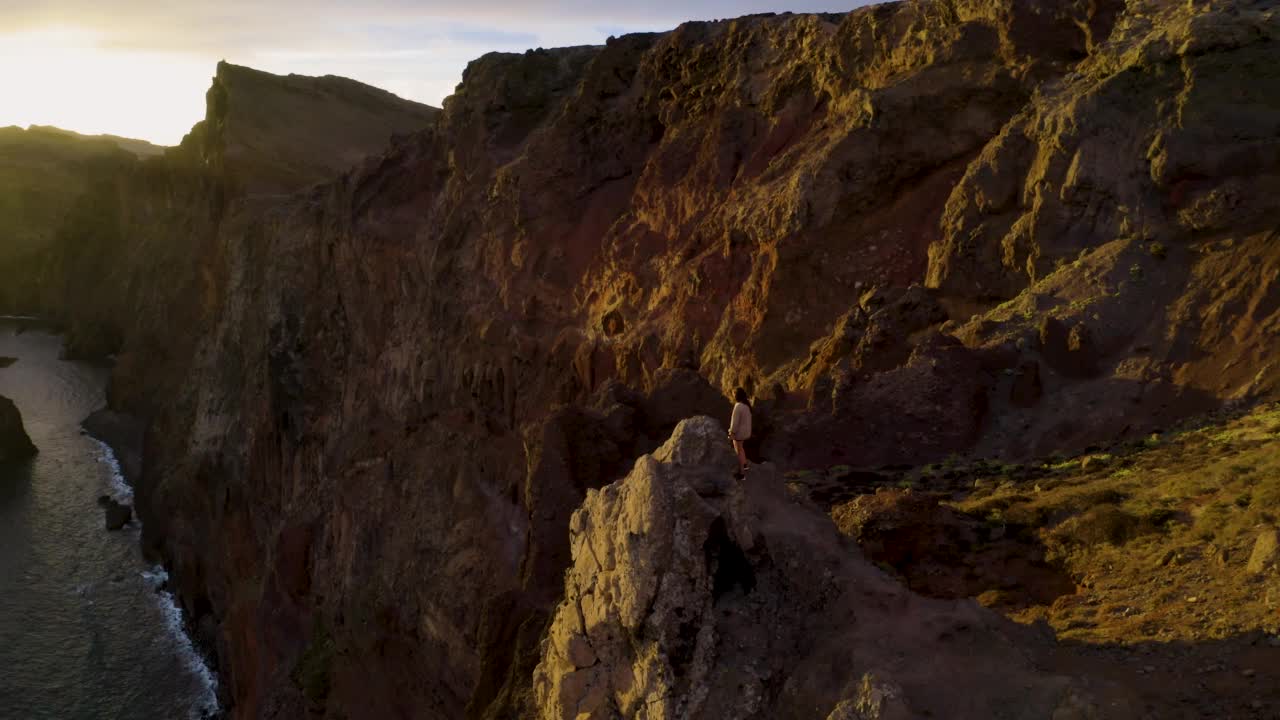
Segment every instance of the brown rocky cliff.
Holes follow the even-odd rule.
[[[248,194],[280,194],[329,179],[361,162],[366,156],[383,150],[395,135],[419,131],[431,123],[439,109],[399,98],[388,92],[341,77],[280,76],[224,62],[220,62],[207,95],[206,118],[183,143],[197,142],[203,160],[238,191]]]
[[[1008,300],[955,331],[971,346],[984,348],[1013,362],[1031,363],[1046,371],[1041,405],[999,415],[985,430],[987,450],[1047,453],[1126,432],[1139,434],[1225,400],[1247,402],[1274,395],[1278,388],[1270,360],[1280,348],[1280,253],[1276,245],[1279,112],[1271,100],[1280,90],[1280,75],[1272,61],[1280,47],[1280,13],[1268,2],[1183,4],[1131,3],[1112,37],[1068,76],[1049,84],[983,151],[951,193],[942,222],[943,237],[931,247],[927,283],[954,300]],[[1006,398],[1003,382],[996,399]]]
[[[1002,145],[1032,118],[1091,91],[1093,80],[1133,75],[1124,63],[1153,53],[1142,40],[1165,32],[1172,65],[1207,63],[1236,51],[1224,38],[1270,37],[1275,12],[1241,0],[1233,14],[1194,4],[1157,12],[1138,2],[1117,21],[1118,2],[917,2],[874,6],[843,16],[761,16],[616,39],[604,47],[489,55],[473,63],[437,121],[337,179],[288,198],[237,202],[236,170],[209,174],[194,160],[238,157],[207,137],[221,125],[207,121],[188,140],[189,184],[156,178],[170,226],[198,228],[198,241],[177,248],[152,234],[120,279],[137,318],[122,330],[112,401],[148,412],[147,467],[137,493],[148,539],[171,564],[179,595],[218,656],[236,717],[526,717],[535,711],[534,673],[571,564],[570,517],[589,492],[622,476],[688,415],[728,412],[720,392],[743,383],[758,397],[762,452],[781,466],[926,462],[975,447],[1014,455],[1165,420],[1223,400],[1271,393],[1262,377],[1274,314],[1269,236],[1205,246],[1078,240],[1047,233],[1043,242],[1097,247],[1064,273],[1019,277],[1024,261],[1004,262],[1002,233],[982,213],[1023,213],[1023,195],[1040,187],[1021,163],[1035,145]],[[1178,397],[1178,381],[1203,371],[1195,337],[1183,335],[1158,355],[1117,341],[1127,327],[1160,337],[1165,307],[1190,320],[1212,311],[1208,332],[1240,337],[1245,349],[1222,384]],[[1131,159],[1137,125],[1098,126],[1096,157]],[[1139,275],[1161,290],[1118,301],[1079,280],[1132,281]],[[1161,106],[1182,87],[1137,85],[1118,99]],[[1115,116],[1098,110],[1044,140],[1046,154],[1075,142],[1068,129]],[[1101,197],[1097,217],[1124,217],[1126,204]],[[1229,303],[1205,296],[1213,280],[1231,287]],[[1024,204],[1028,214],[1060,201],[1048,193]],[[1017,375],[1037,378],[1009,398]],[[994,186],[975,191],[991,162]]]
[[[734,462],[720,422],[699,416],[682,422],[661,449],[638,459],[628,476],[589,495],[570,523],[573,563],[533,681],[538,717],[553,720],[624,718],[739,718],[812,719],[940,717],[985,718],[1133,717],[1138,708],[1116,688],[1044,672],[1036,656],[1052,644],[1048,638],[979,607],[975,601],[933,601],[914,595],[843,544],[833,523],[817,508],[790,494],[772,465],[755,466],[743,482],[733,482],[723,469]]]
[[[12,314],[34,311],[31,261],[55,243],[60,223],[98,176],[121,174],[137,163],[134,156],[124,151],[115,143],[103,138],[88,138],[54,128],[36,126],[25,130],[17,127],[0,128],[0,286],[0,309]]]
[[[804,351],[874,283],[901,290],[923,276],[933,222],[968,161],[1028,99],[1040,77],[1067,70],[1089,42],[1069,13],[1045,28],[1043,55],[1005,27],[1011,6],[988,6],[955,18],[901,4],[840,16],[781,16],[687,25],[670,34],[621,37],[605,47],[487,56],[473,64],[437,124],[338,181],[223,231],[227,288],[218,320],[198,348],[185,403],[154,418],[147,532],[163,547],[188,607],[215,635],[238,715],[295,715],[307,707],[338,716],[521,716],[545,624],[562,592],[561,574],[570,561],[567,520],[587,489],[609,482],[688,414],[728,411],[715,387],[738,381],[804,395]],[[887,290],[879,326],[913,332],[936,315]],[[118,387],[144,387],[135,371],[117,373]],[[210,553],[209,538],[229,539]]]

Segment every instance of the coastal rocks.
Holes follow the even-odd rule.
[[[108,531],[117,531],[132,522],[133,516],[132,506],[119,502],[105,495],[99,497],[97,502],[103,508],[105,526]]]
[[[997,711],[1026,719],[1051,717],[1065,694],[1085,694],[1076,680],[1036,670],[1034,634],[968,602],[929,600],[910,594],[862,559],[818,509],[783,490],[781,478],[770,465],[754,466],[743,482],[698,489],[711,476],[728,476],[732,458],[724,447],[722,425],[708,417],[686,419],[657,453],[639,458],[628,477],[590,493],[570,523],[573,562],[566,577],[565,596],[553,618],[543,656],[534,673],[532,715],[547,720],[633,718],[886,718],[915,717],[986,718]],[[1096,717],[1127,717],[1128,700],[1104,685],[1093,685],[1114,703]],[[962,696],[948,690],[958,682],[966,689]],[[940,673],[952,680],[938,684]]]
[[[38,450],[27,435],[20,412],[11,399],[0,396],[0,462],[16,462],[26,460],[37,454]]]
[[[145,430],[144,424],[138,419],[127,414],[105,408],[94,412],[82,421],[81,427],[93,437],[109,446],[114,454],[124,478],[130,485],[137,483],[141,475]]]

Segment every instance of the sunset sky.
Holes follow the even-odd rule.
[[[391,91],[401,96],[436,105],[456,87],[466,62],[490,50],[522,51],[530,48],[602,43],[607,36],[636,31],[670,29],[684,20],[722,18],[767,11],[845,11],[867,0],[573,0],[554,2],[547,0],[371,0],[357,4],[338,0],[238,0],[153,2],[140,0],[52,0],[41,2],[0,1],[0,126],[43,124],[89,133],[109,133],[174,145],[204,113],[204,95],[218,59],[279,73],[344,75]]]

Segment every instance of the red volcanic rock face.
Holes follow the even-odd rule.
[[[435,121],[340,176],[286,198],[246,197],[245,190],[321,173],[282,148],[283,169],[198,163],[220,140],[250,147],[254,137],[224,135],[235,122],[204,124],[175,156],[113,181],[119,233],[90,235],[50,256],[43,302],[72,320],[72,333],[119,351],[111,402],[147,418],[146,466],[137,491],[149,543],[171,563],[181,597],[217,654],[236,717],[528,717],[541,641],[563,595],[571,516],[589,491],[620,479],[690,414],[728,415],[726,392],[740,385],[752,392],[759,436],[751,452],[784,467],[927,463],[973,449],[998,455],[1052,452],[1277,389],[1264,370],[1275,349],[1277,252],[1266,228],[1276,209],[1240,178],[1280,176],[1260,124],[1217,133],[1222,101],[1271,117],[1257,95],[1232,79],[1229,58],[1258,60],[1276,40],[1276,12],[1239,0],[1235,12],[1140,3],[1117,20],[1118,2],[992,2],[882,4],[845,15],[760,16],[615,39],[602,47],[487,55],[473,63]],[[1197,160],[1198,142],[1225,150],[1232,161]],[[1276,76],[1257,62],[1254,82],[1270,88]],[[230,93],[216,114],[234,120],[238,109]]]

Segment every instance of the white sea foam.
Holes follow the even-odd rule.
[[[178,643],[180,657],[185,669],[199,680],[200,689],[190,716],[191,720],[200,720],[219,716],[219,707],[217,696],[217,679],[204,657],[195,647],[185,629],[183,611],[178,605],[173,594],[163,587],[168,579],[168,573],[162,566],[158,565],[141,573],[144,580],[156,590],[155,595],[170,633]]]
[[[108,467],[110,476],[109,480],[110,496],[119,503],[132,504],[133,500],[133,490],[124,478],[118,461],[112,449],[108,444],[93,437],[100,449],[98,461]]]
[[[160,565],[141,572],[142,579],[151,587],[170,634],[178,646],[178,653],[183,665],[198,681],[199,686],[190,715],[190,720],[203,720],[219,716],[220,709],[217,698],[217,679],[205,658],[195,647],[186,631],[183,614],[173,594],[165,588],[169,573]],[[110,495],[118,502],[132,504],[134,497],[132,489],[123,476],[118,460],[109,445],[94,438],[100,447],[99,461],[108,467]]]

